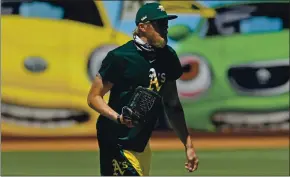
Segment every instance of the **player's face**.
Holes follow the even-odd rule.
[[[162,19],[164,20],[159,20],[150,22],[146,31],[146,33],[145,33],[149,43],[150,44],[158,48],[163,48],[167,43],[168,24],[168,20],[166,19]]]

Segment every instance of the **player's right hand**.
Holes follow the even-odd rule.
[[[122,116],[124,115],[120,115],[120,119],[121,123],[122,124],[130,128],[134,127],[134,126],[131,120],[126,119]]]

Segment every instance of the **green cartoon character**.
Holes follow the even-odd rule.
[[[216,12],[215,16],[210,18],[201,18],[200,22],[195,30],[190,29],[186,24],[175,25],[169,29],[169,37],[177,42],[176,50],[179,56],[184,69],[184,73],[178,81],[178,87],[179,95],[183,103],[188,124],[190,128],[201,130],[219,131],[226,132],[255,130],[253,131],[289,131],[289,35],[289,13],[288,11],[289,3],[284,2],[266,3],[261,2],[241,3],[242,2],[213,8]]]

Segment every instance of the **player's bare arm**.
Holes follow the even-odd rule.
[[[184,145],[186,150],[187,161],[185,165],[185,168],[190,172],[194,171],[197,169],[198,165],[198,159],[195,152],[192,140],[187,128],[183,109],[179,99],[177,90],[176,81],[171,81],[164,85],[164,103],[166,111],[167,116],[173,129],[176,133]]]
[[[99,113],[115,121],[117,121],[117,117],[119,114],[109,107],[103,98],[106,93],[113,87],[113,84],[108,81],[103,81],[101,77],[100,75],[96,76],[91,86],[87,99],[88,105],[93,109]]]
[[[89,106],[100,114],[105,116],[114,121],[117,123],[120,123],[125,124],[130,127],[131,127],[131,123],[130,122],[126,122],[122,119],[122,115],[120,115],[109,106],[108,105],[103,98],[106,93],[113,87],[113,83],[110,82],[102,79],[100,75],[97,75],[92,84],[87,98],[87,102]],[[118,122],[118,118],[120,118],[120,122]]]
[[[192,147],[193,145],[188,131],[186,126],[186,122],[185,122],[183,109],[178,97],[177,92],[176,84],[175,81],[171,81],[165,84],[164,87],[164,95],[163,97],[164,103],[166,110],[167,115],[169,120],[172,125],[172,127],[180,138],[185,147]]]

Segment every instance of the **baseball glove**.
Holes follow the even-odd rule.
[[[154,91],[148,89],[141,86],[138,86],[132,96],[131,99],[127,105],[122,108],[122,115],[124,119],[131,120],[134,126],[146,123],[148,119],[154,112],[157,104],[159,104],[161,100],[161,96],[157,93]]]

